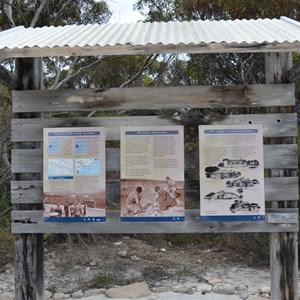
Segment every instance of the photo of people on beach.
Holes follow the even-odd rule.
[[[43,168],[43,208],[44,222],[102,222],[106,220],[105,177],[105,129],[102,127],[82,127],[80,128],[44,128],[44,146],[43,151],[44,155]]]
[[[121,222],[127,222],[131,221],[136,222],[163,222],[167,221],[174,222],[181,222],[185,220],[184,176],[183,126],[164,126],[160,127],[148,126],[146,127],[125,127],[121,128]]]

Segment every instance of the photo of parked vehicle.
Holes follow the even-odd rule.
[[[250,211],[255,212],[259,211],[260,207],[257,203],[252,203],[246,202],[242,200],[235,200],[233,204],[230,207],[230,211],[233,213],[235,213],[239,211]]]

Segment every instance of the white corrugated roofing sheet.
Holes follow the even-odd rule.
[[[264,48],[268,50],[284,51],[295,50],[300,44],[300,23],[284,16],[279,19],[235,20],[178,22],[174,21],[166,22],[118,24],[107,24],[69,25],[60,27],[25,28],[21,26],[0,32],[0,56],[40,56],[53,55],[61,49],[61,54],[78,55],[82,51],[81,55],[107,54],[109,50],[114,54],[127,54],[158,53],[175,52],[228,52],[236,48],[240,52],[252,52],[248,50],[258,48],[253,52],[258,52]],[[39,51],[29,52],[34,49]],[[186,47],[187,51],[183,51]]]

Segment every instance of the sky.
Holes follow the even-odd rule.
[[[138,12],[133,10],[133,6],[136,1],[137,0],[108,0],[107,2],[113,14],[109,22],[110,23],[128,23],[135,22],[139,20],[142,20],[143,18]]]

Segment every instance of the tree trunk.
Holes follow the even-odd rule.
[[[40,300],[44,299],[44,283],[43,260],[43,234],[20,234],[16,236],[15,249],[15,294],[17,300]],[[19,90],[33,90],[42,88],[42,81],[43,77],[42,72],[42,58],[21,58],[16,60],[16,69],[15,67],[16,82],[15,87]],[[23,173],[16,176],[16,180],[40,180],[41,174],[25,174]],[[20,148],[24,149],[28,148],[32,149],[36,149],[41,147],[40,143],[19,143],[14,145],[15,148]],[[18,118],[32,118],[40,116],[35,113],[18,114]],[[22,204],[22,209],[41,209],[41,205],[26,205]],[[15,209],[18,209],[18,205],[15,205]]]

